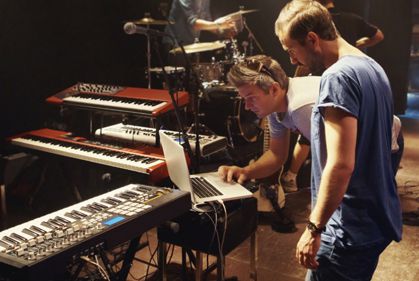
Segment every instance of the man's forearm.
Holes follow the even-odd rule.
[[[310,216],[310,221],[317,225],[315,226],[321,227],[325,226],[327,222],[339,205],[340,204],[347,189],[352,172],[352,168],[344,166],[335,166],[329,167],[326,165],[325,169],[324,169],[317,198],[316,204],[314,207]]]
[[[218,31],[219,27],[215,22],[211,21],[209,21],[201,19],[197,19],[195,22],[194,27],[195,30],[205,30],[214,31]]]
[[[337,108],[328,107],[324,109],[325,129],[324,133],[326,138],[327,160],[323,171],[317,196],[317,200],[310,216],[310,220],[319,227],[324,227],[333,213],[339,206],[346,191],[355,166],[355,157],[357,130],[357,119],[348,113]]]
[[[256,162],[252,163],[245,167],[249,174],[248,174],[250,178],[263,178],[271,175],[280,169],[280,167],[284,164],[285,160],[285,157],[275,155],[271,150],[267,150]]]
[[[356,47],[361,48],[359,49],[370,47],[375,45],[382,41],[384,38],[384,34],[380,31],[382,30],[377,30],[376,34],[373,36],[369,38],[368,37],[360,38],[360,39],[356,41]]]

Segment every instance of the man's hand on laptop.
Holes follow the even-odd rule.
[[[234,180],[236,181],[240,184],[244,184],[245,181],[249,179],[248,172],[245,168],[243,168],[236,166],[223,166],[225,165],[218,167],[218,173],[220,177],[224,180],[228,182],[232,182]]]

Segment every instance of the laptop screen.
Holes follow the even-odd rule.
[[[161,144],[165,158],[170,179],[178,188],[184,191],[192,192],[189,170],[187,164],[183,147],[176,141],[160,130],[159,133]]]

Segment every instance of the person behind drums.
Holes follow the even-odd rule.
[[[165,32],[169,33],[177,39],[177,41],[185,45],[195,43],[199,38],[201,29],[225,36],[229,36],[234,34],[235,24],[231,19],[227,19],[224,21],[212,21],[210,10],[210,0],[173,0],[168,18],[170,23],[166,28]],[[162,39],[166,50],[170,50],[176,47],[173,41],[168,37]]]

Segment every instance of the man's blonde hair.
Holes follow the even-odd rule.
[[[227,76],[229,83],[236,87],[247,85],[254,85],[258,86],[266,92],[275,81],[279,84],[281,88],[288,89],[289,78],[288,77],[278,62],[270,57],[265,55],[258,55],[250,57],[246,58],[243,62],[238,63],[231,68]]]
[[[287,3],[281,11],[275,23],[275,31],[281,42],[284,38],[288,37],[299,42],[300,44],[304,45],[306,36],[310,32],[315,32],[322,40],[335,40],[338,35],[330,14],[326,8],[316,1],[310,0],[294,0]]]

